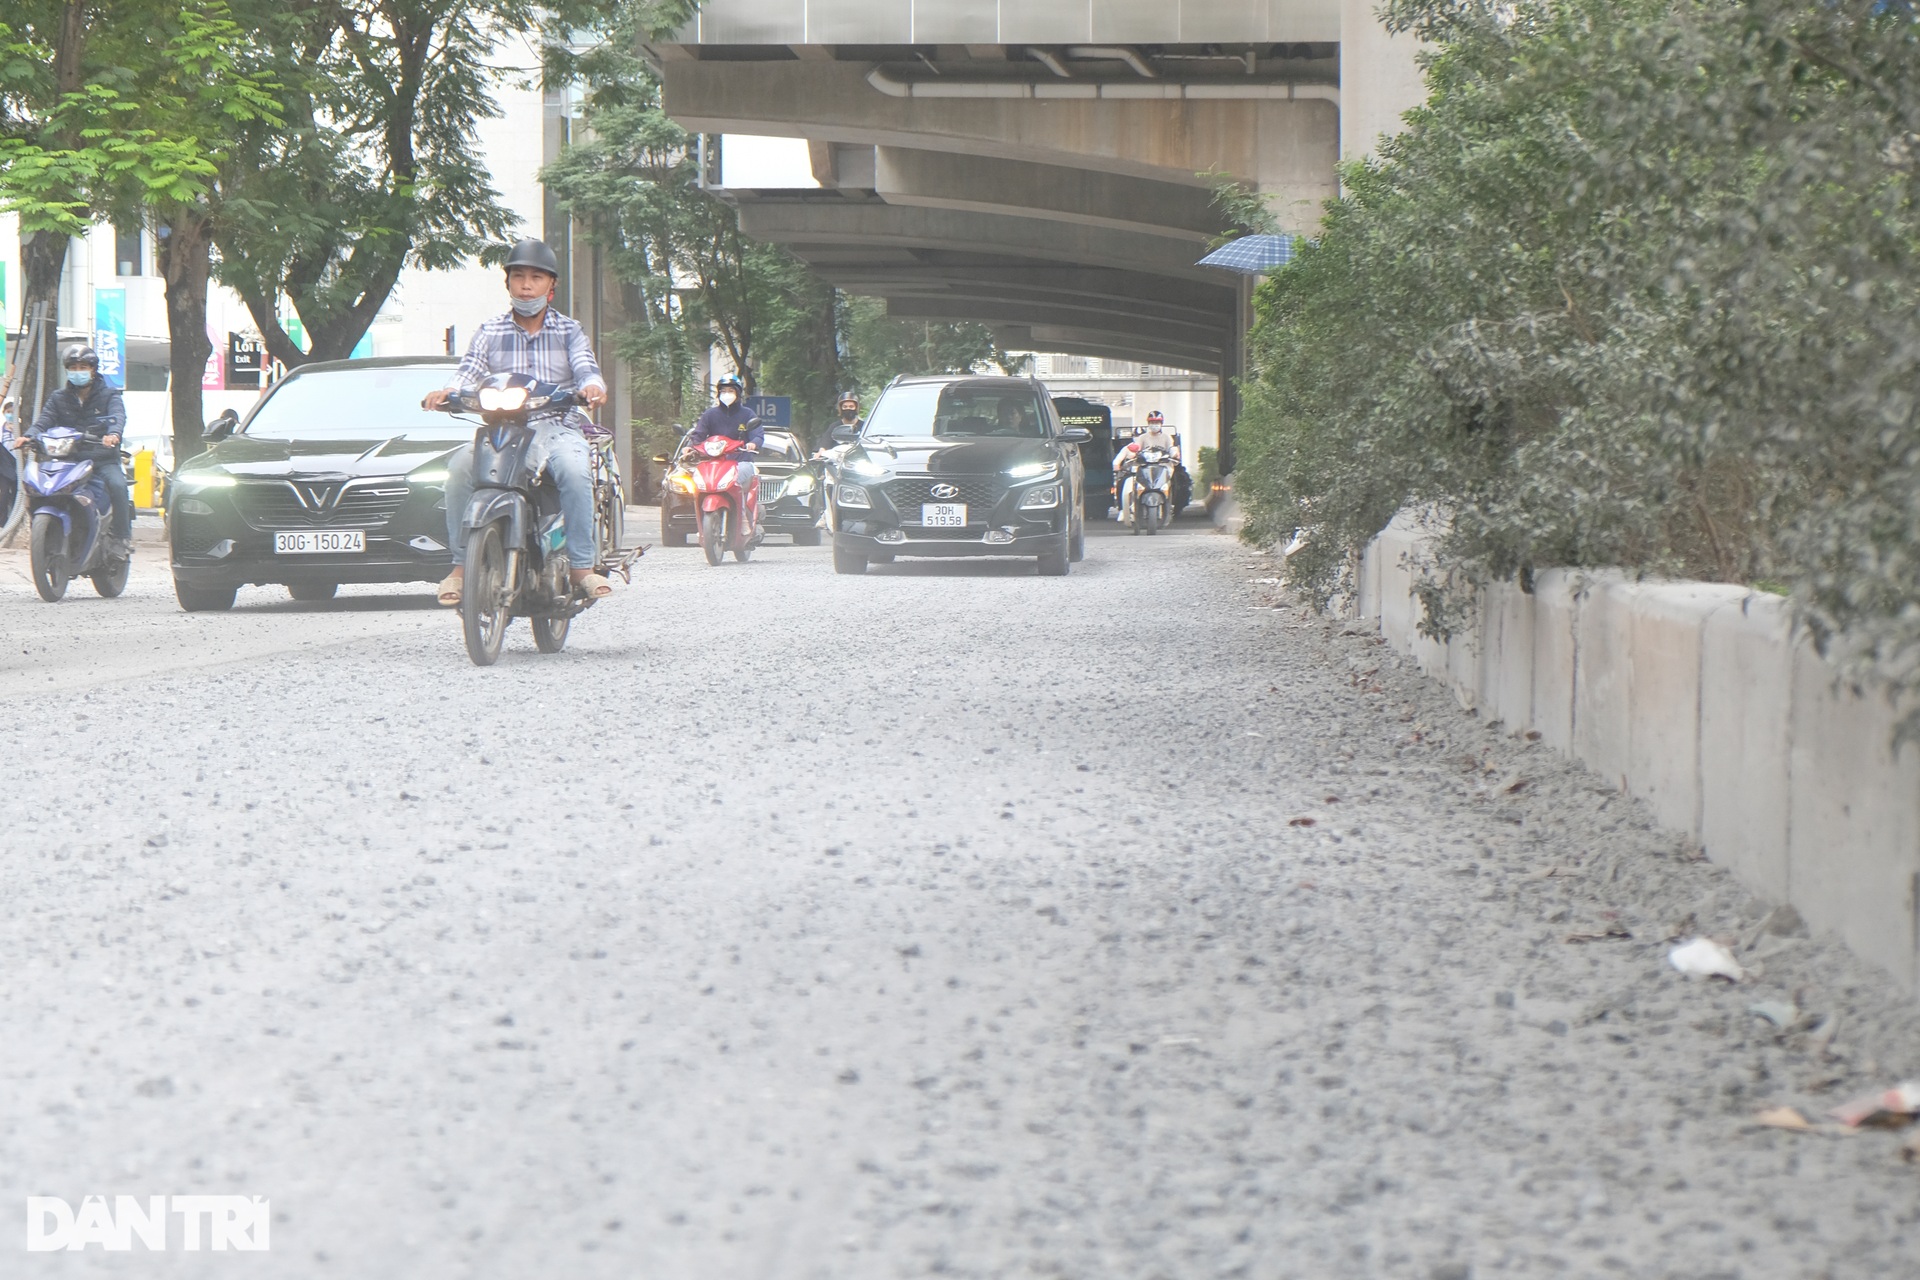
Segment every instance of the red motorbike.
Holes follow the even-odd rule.
[[[688,450],[682,461],[690,476],[692,494],[698,512],[700,543],[710,565],[718,566],[730,550],[739,562],[746,562],[762,539],[757,483],[743,487],[739,477],[739,463],[751,460],[752,454],[744,454],[742,441],[713,437]]]

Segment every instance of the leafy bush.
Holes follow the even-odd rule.
[[[1427,630],[1441,633],[1471,586],[1549,566],[1623,565],[1649,573],[1726,581],[1783,581],[1822,641],[1844,631],[1852,659],[1920,692],[1920,27],[1909,4],[1838,0],[1812,6],[1781,0],[1391,0],[1389,21],[1428,40],[1429,101],[1373,161],[1349,166],[1315,243],[1259,289],[1236,486],[1258,540],[1306,534],[1291,571],[1324,599],[1342,588],[1358,550],[1395,512],[1412,507],[1440,529]]]

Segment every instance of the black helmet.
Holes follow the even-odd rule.
[[[744,385],[738,376],[728,375],[719,379],[714,386],[716,394],[721,390],[730,386],[744,396]]]
[[[96,370],[100,367],[97,353],[92,347],[83,345],[68,349],[62,357],[62,367],[71,367],[84,364]]]
[[[539,239],[526,238],[513,245],[505,261],[505,269],[509,271],[516,266],[542,271],[558,279],[560,273],[557,258],[552,249]]]
[[[860,404],[860,398],[856,392],[850,390],[841,394],[838,400],[839,404],[843,405],[850,402],[857,406]]]

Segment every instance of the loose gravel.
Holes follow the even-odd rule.
[[[321,607],[250,589],[233,615],[178,615],[151,556],[125,599],[43,605],[0,563],[9,783],[0,796],[8,879],[0,941],[0,1196],[232,1192],[272,1198],[270,1254],[0,1253],[0,1275],[887,1280],[928,1275],[1173,1280],[1207,1277],[1895,1277],[1920,1275],[1920,1168],[1900,1163],[1895,1135],[1796,1135],[1753,1125],[1763,1106],[1826,1107],[1920,1072],[1920,1007],[1833,943],[1796,930],[1591,774],[1462,711],[1368,635],[1278,596],[1269,559],[1197,531],[1153,540],[1100,537],[1069,579],[1037,579],[1028,565],[901,564],[837,578],[822,550],[768,547],[749,565],[708,569],[695,551],[654,550],[629,588],[581,619],[565,654],[541,658],[522,629],[493,670],[468,665],[451,621],[408,592],[356,592]],[[1687,980],[1666,965],[1667,938],[1701,934],[1729,941],[1754,976],[1741,986]],[[1797,1018],[1781,1031],[1748,1006],[1792,1001]]]

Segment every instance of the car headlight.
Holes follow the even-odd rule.
[[[805,472],[799,472],[787,477],[785,492],[794,495],[803,494],[811,492],[814,486],[814,480],[812,474]]]
[[[1020,504],[1020,509],[1048,508],[1057,506],[1061,499],[1061,490],[1059,485],[1051,485],[1035,489],[1027,493]]]
[[[233,476],[222,473],[189,473],[175,474],[170,483],[182,490],[194,490],[233,487],[237,482]]]
[[[674,492],[684,495],[693,495],[696,490],[693,476],[690,472],[683,470],[677,470],[670,473],[667,478],[667,485]]]
[[[856,474],[872,478],[882,477],[888,472],[885,465],[869,457],[864,456],[847,461],[847,468]]]
[[[175,512],[179,514],[198,516],[209,516],[213,514],[213,508],[208,504],[196,498],[182,498],[174,507]]]
[[[1057,473],[1057,465],[1051,462],[1035,462],[1014,466],[1007,471],[1008,476],[1017,481],[1024,481],[1051,478]]]
[[[416,471],[408,475],[407,479],[410,484],[425,485],[433,485],[444,484],[449,478],[449,471],[444,467]]]
[[[870,508],[871,504],[867,490],[863,485],[843,481],[835,490],[836,501],[839,506],[848,507]]]

